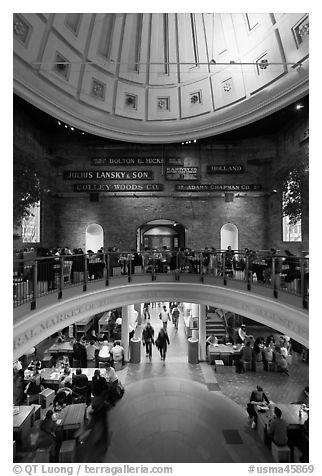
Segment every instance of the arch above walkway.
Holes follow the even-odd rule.
[[[148,301],[171,301],[192,302],[210,305],[237,313],[273,328],[291,337],[305,346],[309,348],[309,320],[308,313],[265,296],[261,296],[240,290],[206,284],[186,282],[147,282],[145,283],[133,283],[123,286],[114,286],[80,294],[51,305],[45,306],[38,310],[30,312],[14,324],[13,331],[13,349],[14,359],[18,358],[34,345],[61,329],[81,320],[107,310],[132,304]]]

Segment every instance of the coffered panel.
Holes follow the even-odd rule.
[[[45,77],[59,88],[63,88],[65,92],[75,96],[77,91],[78,82],[81,70],[82,60],[81,56],[78,55],[63,41],[53,33],[51,33],[44,52],[42,62],[39,73]],[[57,68],[58,64],[62,64],[61,71]],[[63,71],[63,66],[65,66],[66,72]]]

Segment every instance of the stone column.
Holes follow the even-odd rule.
[[[122,309],[122,326],[121,337],[122,343],[124,350],[125,361],[129,361],[129,335],[128,322],[129,310],[130,306],[123,306]]]
[[[194,303],[192,303],[191,306],[191,317],[200,319],[199,316],[199,305]],[[199,339],[199,333],[198,329],[192,329],[192,338]],[[198,327],[200,326],[200,322],[199,321]]]
[[[206,360],[206,306],[203,304],[199,304],[199,360],[204,361]]]

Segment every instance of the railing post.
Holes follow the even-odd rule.
[[[247,290],[250,291],[251,289],[250,271],[249,266],[249,257],[247,254],[246,259],[246,272],[247,286]]]
[[[155,281],[156,280],[155,265],[155,257],[153,253],[152,260],[152,266],[151,275],[152,281]]]
[[[223,252],[222,255],[222,262],[223,278],[223,283],[226,287],[227,283],[226,274],[225,257],[225,252]]]
[[[110,265],[110,255],[108,251],[105,255],[106,272],[106,283],[105,281],[106,286],[109,286],[109,281]]]
[[[31,302],[31,310],[37,309],[36,308],[36,303],[38,287],[37,285],[38,277],[38,264],[37,260],[35,260],[33,266],[33,298]]]
[[[131,282],[132,280],[131,273],[132,261],[132,257],[131,253],[129,254],[128,254],[127,258],[128,274],[128,282]]]
[[[199,255],[199,264],[200,270],[199,268],[200,279],[203,284],[204,281],[204,274],[203,270],[204,272],[203,259],[203,255],[201,252]]]
[[[64,283],[63,272],[64,259],[61,257],[59,258],[60,266],[60,273],[59,280],[58,295],[58,299],[62,299],[63,291],[62,293]]]
[[[84,277],[83,290],[84,292],[87,291],[88,273],[88,268],[87,255],[85,254],[83,255],[84,261]]]
[[[175,276],[175,280],[178,281],[180,280],[180,276],[179,263],[179,253],[180,252],[176,251],[176,263]]]
[[[278,292],[276,280],[275,271],[276,261],[275,263],[276,257],[273,257],[272,260],[271,281],[271,283],[273,287],[273,292],[274,298],[278,298]]]

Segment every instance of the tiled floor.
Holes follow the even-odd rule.
[[[273,402],[292,402],[308,382],[308,365],[300,361],[291,365],[289,377],[273,372],[265,372],[236,374],[233,367],[225,367],[224,373],[216,374],[213,366],[205,362],[194,365],[188,363],[187,354],[187,339],[185,335],[183,321],[181,317],[178,332],[170,322],[168,329],[170,341],[166,361],[161,361],[157,350],[154,346],[152,362],[145,356],[144,347],[141,347],[141,362],[137,364],[128,364],[117,374],[125,386],[125,396],[108,412],[109,444],[108,450],[99,459],[108,463],[130,462],[134,463],[151,462],[194,463],[273,462],[270,452],[261,442],[256,432],[250,428],[245,407],[251,391],[256,384],[260,384]],[[156,308],[151,311],[151,322],[155,330],[156,335],[161,326],[158,316],[160,309]],[[88,463],[92,453],[89,442],[85,458]],[[136,336],[141,336],[142,325],[136,329]]]

